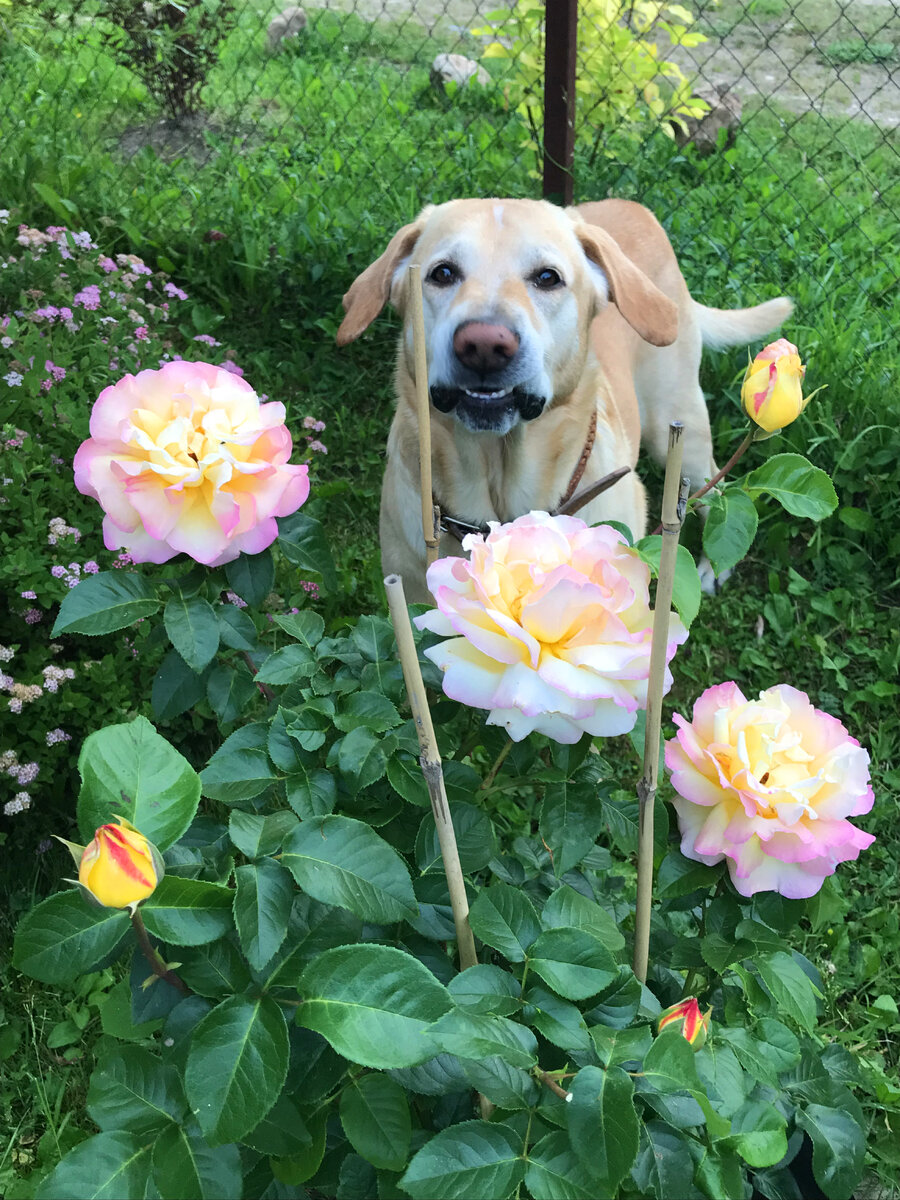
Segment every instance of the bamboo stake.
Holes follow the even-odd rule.
[[[421,274],[421,266],[415,263],[409,269],[411,313],[414,355],[416,403],[419,438],[420,476],[420,491],[423,535],[426,547],[426,560],[429,567],[437,558],[439,551],[440,512],[433,501],[431,443],[430,404],[428,386],[428,373]]]
[[[643,984],[646,980],[649,960],[649,941],[652,900],[654,841],[654,807],[658,776],[661,718],[669,624],[677,550],[690,481],[681,479],[684,428],[682,422],[672,422],[670,426],[662,508],[662,544],[657,582],[650,659],[642,776],[637,786],[639,805],[639,832],[637,898],[635,922],[634,973]]]
[[[420,744],[420,765],[428,788],[447,880],[459,951],[460,970],[477,964],[474,940],[468,917],[469,910],[456,839],[446,795],[441,762],[416,651],[401,576],[393,574],[386,577],[384,581],[391,618],[398,647],[405,683]]]

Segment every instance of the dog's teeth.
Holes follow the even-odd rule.
[[[492,400],[503,399],[511,393],[512,389],[508,388],[506,389],[491,391],[478,391],[471,389],[463,389],[466,395],[474,399],[481,400]]]

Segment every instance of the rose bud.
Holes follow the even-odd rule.
[[[707,1038],[710,1024],[711,1008],[705,1015],[701,1015],[698,1002],[695,997],[690,997],[664,1010],[658,1020],[657,1029],[658,1033],[670,1025],[680,1025],[682,1034],[695,1051],[701,1049]]]
[[[796,346],[782,338],[765,347],[748,366],[743,382],[741,395],[744,408],[752,420],[766,432],[774,433],[788,425],[800,415],[810,398],[802,395],[802,383],[806,369],[802,363]]]
[[[78,862],[78,881],[82,888],[103,907],[120,909],[134,906],[151,895],[164,874],[164,865],[159,850],[123,818],[117,817],[118,825],[102,825],[78,858],[77,847],[69,847]]]

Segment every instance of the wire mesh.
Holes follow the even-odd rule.
[[[115,219],[132,239],[147,239],[162,224],[170,238],[216,238],[235,215],[234,196],[257,202],[259,221],[242,231],[242,254],[259,259],[287,237],[353,244],[361,231],[388,233],[426,203],[472,194],[539,195],[543,135],[545,5],[538,0],[515,0],[506,8],[478,0],[322,0],[299,9],[275,0],[21,0],[10,7],[0,2],[0,66],[6,187],[94,220]],[[717,240],[724,269],[752,235],[819,242],[822,254],[851,227],[865,251],[844,265],[877,293],[893,287],[900,276],[895,251],[900,199],[898,157],[900,18],[897,0],[703,0],[667,8],[649,0],[579,0],[573,173],[576,200],[618,194],[646,201],[682,242],[701,232]],[[718,211],[740,196],[741,223],[692,231],[679,229],[679,189],[707,187]],[[817,154],[840,162],[817,190]]]

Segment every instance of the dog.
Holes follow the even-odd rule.
[[[345,315],[336,338],[341,347],[362,335],[389,300],[404,318],[396,362],[397,407],[389,435],[380,511],[380,537],[384,572],[402,574],[409,602],[433,603],[425,583],[426,562],[419,493],[419,446],[415,397],[413,333],[409,310],[409,265],[421,264],[431,410],[434,500],[444,517],[440,555],[459,555],[465,530],[511,520],[531,510],[556,511],[571,495],[573,482],[588,485],[624,467],[630,470],[577,514],[589,524],[611,519],[625,524],[636,539],[644,535],[647,521],[645,490],[634,470],[642,443],[659,462],[665,459],[670,421],[684,423],[684,473],[695,491],[716,473],[708,416],[698,377],[702,345],[719,349],[756,340],[787,319],[793,304],[784,297],[738,311],[709,308],[692,300],[663,227],[647,209],[635,202],[611,199],[564,209],[535,200],[472,199],[430,206],[392,237],[384,253],[354,281],[343,299]],[[700,572],[706,591],[716,584],[708,562]]]

